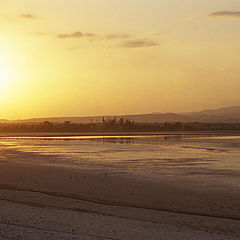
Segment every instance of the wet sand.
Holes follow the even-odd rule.
[[[170,182],[163,178],[156,179],[145,176],[141,176],[123,172],[113,172],[101,170],[85,169],[50,166],[43,166],[35,164],[24,164],[4,161],[0,163],[0,239],[240,239],[240,199],[239,192],[232,190],[226,193],[226,189],[217,188],[213,190],[199,188],[194,184],[188,181]]]

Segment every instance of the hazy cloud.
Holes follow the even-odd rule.
[[[30,13],[25,13],[27,14],[23,14],[19,16],[22,18],[33,20],[37,19],[39,18],[34,15]]]
[[[121,45],[122,47],[129,48],[134,48],[147,47],[151,47],[159,45],[157,43],[150,40],[130,40],[128,41],[124,41]]]
[[[90,41],[116,41],[120,42],[120,46],[118,43],[118,46],[125,48],[140,48],[157,46],[159,44],[158,43],[150,39],[133,39],[135,38],[128,34],[102,34],[90,33],[86,33],[79,31],[78,31],[66,34],[61,34],[55,35],[56,38],[63,39],[86,39]],[[73,50],[78,49],[78,47],[73,47],[68,50]]]
[[[59,38],[81,38],[85,35],[81,32],[79,30],[78,32],[74,32],[69,34],[60,34],[56,37]]]
[[[109,35],[105,35],[104,38],[107,39],[111,40],[112,39],[126,39],[132,37],[130,35],[126,34],[107,34]]]
[[[214,12],[208,15],[211,17],[236,17],[240,18],[240,11],[218,11]]]
[[[55,37],[64,39],[75,38],[89,38],[91,40],[108,40],[121,39],[125,39],[130,38],[130,35],[126,34],[110,34],[104,35],[92,33],[84,33],[80,31],[77,31],[72,33],[66,34],[60,34]]]

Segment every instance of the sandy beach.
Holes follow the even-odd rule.
[[[229,194],[219,188],[214,191],[198,188],[189,182],[168,182],[163,179],[157,181],[152,178],[140,176],[128,173],[103,171],[105,170],[79,169],[8,162],[0,162],[0,239],[240,239],[240,216],[239,193],[233,191]]]
[[[220,136],[216,135],[177,135],[166,136],[119,136],[92,136],[88,138],[84,136],[73,136],[52,138],[29,136],[32,138],[1,138],[0,149],[0,239],[113,239],[117,240],[148,239],[170,239],[235,240],[240,238],[239,155],[239,135]]]

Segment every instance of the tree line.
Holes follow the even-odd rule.
[[[109,118],[107,119],[103,118],[101,122],[81,123],[74,123],[70,121],[58,122],[54,122],[46,121],[38,123],[0,123],[0,132],[4,133],[9,132],[9,133],[34,132],[97,132],[120,131],[137,131],[141,132],[146,131],[188,131],[227,130],[240,130],[240,123],[208,123],[192,122],[188,123],[176,122],[152,123],[138,123],[133,120],[135,119],[125,118],[119,118],[121,119],[113,118]]]

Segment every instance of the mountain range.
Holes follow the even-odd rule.
[[[11,121],[2,119],[0,122],[11,123],[11,122],[20,123],[34,123],[46,121],[55,122],[59,122],[70,121],[74,123],[91,123],[102,122],[103,117],[106,119],[117,117],[115,118],[119,119],[122,117],[131,119],[138,123],[151,123],[174,122],[207,122],[211,123],[216,122],[223,123],[229,123],[240,122],[240,106],[234,106],[230,107],[221,108],[213,110],[207,110],[196,112],[174,113],[158,113],[142,114],[138,114],[119,116],[104,116],[82,117],[65,117],[43,118],[38,118],[18,120]]]

